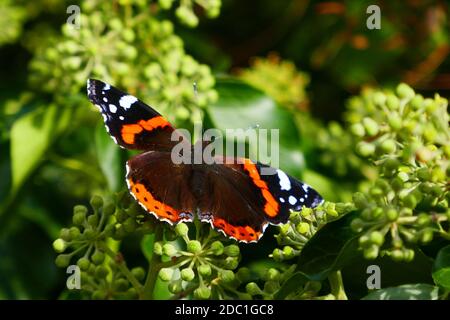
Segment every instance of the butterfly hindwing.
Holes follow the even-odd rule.
[[[145,210],[155,215],[158,219],[163,220],[172,224],[182,221],[192,221],[195,203],[191,190],[188,177],[191,175],[191,165],[174,165],[172,161],[170,152],[149,151],[142,154],[137,155],[127,161],[127,173],[126,177],[129,190],[133,196]]]
[[[155,110],[132,95],[123,92],[113,86],[98,80],[89,79],[87,83],[88,96],[92,103],[100,109],[108,132],[117,144],[124,148],[142,150],[169,150],[184,137],[179,136],[172,141],[172,134],[177,134],[171,124]]]

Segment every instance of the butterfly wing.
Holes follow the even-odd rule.
[[[158,218],[171,224],[183,221],[192,221],[195,207],[195,200],[190,190],[189,179],[192,170],[190,165],[177,165],[172,162],[170,152],[150,151],[135,156],[127,161],[127,173],[126,177],[129,190],[133,196],[144,209]]]
[[[204,189],[209,191],[199,197],[198,204],[200,211],[200,219],[210,222],[212,226],[221,231],[230,237],[243,242],[256,242],[261,237],[268,223],[275,224],[286,223],[292,210],[300,210],[302,206],[313,207],[317,206],[322,200],[320,196],[314,189],[287,175],[280,170],[271,169],[277,174],[271,175],[263,175],[262,168],[272,168],[253,162],[248,159],[242,159],[242,163],[228,164],[230,163],[216,164],[195,169],[204,171]],[[294,203],[290,197],[294,197],[298,200]]]
[[[184,137],[173,128],[171,124],[156,111],[152,108],[135,97],[99,80],[89,79],[87,82],[87,88],[88,96],[91,102],[98,107],[102,114],[105,124],[107,130],[117,144],[124,148],[142,150],[171,150],[173,146],[182,141],[187,141]]]

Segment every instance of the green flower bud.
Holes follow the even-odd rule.
[[[433,231],[431,228],[427,228],[423,230],[420,233],[419,237],[420,241],[422,244],[426,244],[432,241],[433,237]]]
[[[378,256],[379,251],[379,247],[376,245],[372,245],[370,246],[364,250],[364,257],[368,260],[372,260],[377,258]]]
[[[378,134],[379,130],[379,127],[376,121],[371,118],[367,117],[366,116],[363,120],[363,125],[365,129],[368,136],[372,137]]]
[[[399,101],[397,97],[398,96],[396,96],[392,94],[388,94],[387,97],[386,103],[387,107],[391,110],[395,110],[398,109],[399,105]]]
[[[360,247],[365,248],[366,248],[371,245],[370,243],[370,239],[368,235],[366,234],[365,234],[361,236],[358,240]]]
[[[292,247],[288,246],[284,246],[283,250],[283,254],[286,259],[290,259],[294,257],[295,255],[294,249]]]
[[[106,276],[108,275],[109,271],[105,266],[97,266],[95,270],[95,276],[102,279],[107,277]]]
[[[392,259],[393,260],[397,262],[400,262],[404,260],[404,252],[400,249],[395,249],[390,252],[390,256]]]
[[[62,228],[60,231],[59,237],[63,240],[68,242],[72,240],[71,236],[70,235],[70,230],[67,228]]]
[[[394,112],[390,114],[390,115],[388,118],[388,123],[391,128],[395,131],[397,131],[401,129],[402,127],[402,119],[398,113]]]
[[[247,293],[253,296],[257,295],[261,295],[263,293],[261,289],[259,287],[255,282],[251,282],[246,285],[246,289]]]
[[[177,17],[178,18],[189,27],[196,27],[198,24],[198,19],[192,11],[188,8],[184,6],[181,6],[176,9],[175,13]]]
[[[239,263],[239,259],[236,257],[227,257],[224,262],[224,267],[230,270],[232,270],[236,269]]]
[[[219,276],[220,280],[225,283],[229,283],[233,281],[235,278],[235,274],[230,270],[222,270],[221,272],[220,270]]]
[[[374,231],[372,232],[371,232],[369,237],[371,242],[376,245],[379,246],[381,246],[384,242],[384,237],[382,233],[378,231]]]
[[[173,273],[173,269],[169,268],[162,268],[159,273],[159,276],[162,281],[170,281],[172,279]]]
[[[212,272],[211,266],[208,264],[201,264],[197,269],[198,272],[201,276],[206,277],[210,276]]]
[[[172,244],[168,243],[167,243],[163,245],[162,250],[164,254],[170,257],[175,256],[177,253],[177,249]]]
[[[161,242],[155,242],[153,248],[153,252],[158,255],[162,255],[163,253],[163,244],[162,246]]]
[[[89,269],[90,263],[89,259],[85,258],[87,257],[84,257],[80,258],[77,262],[77,264],[82,271],[87,271]]]
[[[115,291],[122,292],[126,291],[129,287],[129,282],[126,280],[122,278],[118,279],[113,282],[113,286],[115,290]]]
[[[233,244],[232,245],[226,246],[224,249],[224,254],[228,256],[233,257],[239,256],[240,252],[240,250],[238,246]]]
[[[415,255],[415,254],[414,250],[410,249],[406,249],[406,248],[402,251],[404,251],[404,260],[405,262],[409,262],[413,260]]]
[[[161,8],[166,10],[171,8],[174,0],[158,0],[158,2]]]
[[[403,204],[408,208],[414,209],[415,208],[417,204],[417,200],[415,196],[416,195],[410,194],[403,199]]]
[[[143,268],[141,267],[136,267],[132,269],[131,272],[138,281],[142,281],[145,277],[145,272]]]
[[[389,208],[386,212],[386,217],[389,221],[393,221],[392,222],[397,220],[398,216],[399,216],[398,211],[393,208]]]
[[[194,273],[193,269],[188,267],[189,268],[182,269],[181,272],[181,279],[185,280],[183,281],[188,281],[188,282],[192,281],[195,277],[195,273]]]
[[[69,230],[70,238],[73,240],[77,240],[80,236],[80,230],[76,227],[71,227]]]
[[[367,200],[364,194],[360,192],[357,192],[353,194],[352,199],[355,205],[358,209],[364,209],[367,205]]]
[[[188,226],[184,223],[180,223],[176,225],[175,229],[175,233],[179,235],[180,236],[187,236],[189,230]]]
[[[415,95],[410,102],[410,104],[414,110],[418,110],[422,107],[424,99],[421,95]]]
[[[91,206],[96,210],[100,209],[101,206],[102,208],[103,203],[103,199],[99,196],[95,195],[91,198],[90,202]]]
[[[391,139],[388,139],[384,141],[380,144],[380,149],[383,153],[392,154],[390,153],[395,153],[396,149],[396,145],[395,141]]]
[[[296,227],[297,232],[299,232],[301,234],[307,234],[309,232],[310,228],[309,224],[304,222],[300,222]]]
[[[414,97],[415,93],[413,89],[411,87],[404,83],[400,83],[397,87],[396,91],[397,91],[398,96],[403,99],[411,99]]]
[[[201,252],[202,248],[202,246],[200,242],[196,240],[190,240],[187,244],[187,250],[192,253],[196,254]]]
[[[302,217],[308,217],[312,215],[313,214],[313,210],[312,208],[304,207],[303,207],[300,213],[301,213]]]
[[[272,254],[272,258],[276,261],[282,261],[284,257],[283,252],[283,251],[277,248],[275,249],[274,250]]]
[[[374,144],[363,141],[361,141],[356,145],[356,149],[357,153],[364,157],[368,157],[374,154],[375,150],[375,148]]]
[[[363,125],[359,123],[354,123],[350,128],[351,133],[357,137],[364,137],[365,133],[365,130]]]
[[[73,218],[72,220],[74,225],[78,226],[82,226],[85,220],[86,216],[86,212],[82,211],[76,211],[73,216]]]
[[[224,247],[222,243],[219,241],[214,241],[211,245],[211,247],[210,247],[213,252],[214,255],[219,256],[217,255],[222,255],[224,251]]]
[[[428,214],[424,213],[422,213],[418,215],[416,222],[417,225],[421,227],[429,225],[431,222],[431,218]]]
[[[280,273],[277,269],[273,268],[269,268],[265,275],[265,279],[270,280],[276,281],[280,279]]]
[[[56,257],[55,262],[56,266],[62,268],[64,268],[68,266],[70,262],[71,258],[71,255],[69,254],[60,254]]]
[[[90,215],[87,217],[87,221],[90,226],[95,229],[97,227],[99,220],[99,218],[97,214],[92,214],[94,215]]]
[[[207,287],[204,286],[200,286],[200,287],[194,290],[194,296],[198,299],[203,299],[201,300],[209,299],[211,295],[211,289]]]
[[[56,239],[53,243],[53,247],[54,249],[57,253],[61,253],[64,252],[67,247],[67,241],[66,243],[63,239],[59,238],[60,239]]]
[[[94,254],[92,255],[91,260],[95,265],[98,265],[102,264],[105,258],[105,254],[99,250],[95,250]]]

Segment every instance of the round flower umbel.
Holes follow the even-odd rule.
[[[240,247],[234,243],[226,245],[222,242],[223,237],[208,226],[194,220],[195,232],[195,241],[189,237],[189,227],[183,223],[179,223],[174,230],[179,239],[171,242],[155,242],[154,247],[154,254],[160,256],[164,266],[159,272],[160,279],[169,283],[168,288],[177,298],[181,298],[192,295],[198,299],[227,299],[244,298],[246,294],[237,289],[243,282],[234,271],[238,266],[240,259]]]
[[[449,201],[450,141],[449,116],[447,110],[448,101],[437,94],[433,99],[424,97],[405,84],[400,84],[394,92],[368,91],[350,101],[349,110],[346,117],[351,126],[351,130],[358,142],[356,149],[360,155],[372,161],[379,170],[379,177],[374,184],[362,193],[356,193],[353,198],[355,205],[360,211],[360,216],[353,221],[352,228],[361,233],[360,244],[366,258],[375,259],[380,254],[385,254],[397,261],[411,261],[415,256],[410,244],[427,244],[437,235],[450,240],[449,220],[450,216]]]
[[[105,202],[100,196],[93,196],[90,202],[93,211],[91,214],[86,206],[79,205],[75,206],[72,219],[73,225],[69,228],[61,229],[59,237],[53,243],[54,250],[59,253],[55,261],[57,266],[64,268],[72,263],[77,265],[81,272],[81,287],[83,295],[97,299],[133,299],[142,296],[143,287],[142,282],[145,276],[145,270],[139,267],[128,269],[122,255],[117,251],[118,245],[117,241],[132,233],[148,233],[152,231],[153,227],[144,215],[141,209],[129,201],[129,197],[120,193],[115,202]]]
[[[279,245],[284,246],[281,248],[276,248],[270,256],[277,261],[282,261],[291,259],[299,255],[303,247],[308,241],[317,231],[323,225],[339,216],[349,212],[355,207],[350,203],[339,203],[325,202],[313,209],[304,207],[298,212],[292,212],[287,223],[279,227],[279,234],[275,236]]]

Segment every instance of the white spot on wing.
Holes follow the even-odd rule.
[[[104,88],[102,89],[106,91],[110,89],[110,85],[109,84],[105,84]]]
[[[103,101],[106,102],[108,102],[108,99],[105,97],[103,97]]]
[[[113,104],[109,104],[109,109],[111,113],[116,113],[117,109],[117,107]]]
[[[299,201],[303,203],[304,202],[304,198],[300,198]]]
[[[288,199],[290,204],[293,205],[297,202],[297,199],[293,196],[292,195],[288,197],[290,198]]]
[[[120,106],[125,109],[129,109],[133,103],[135,103],[137,100],[137,98],[133,96],[129,95],[124,95],[126,96],[121,97],[119,101]]]
[[[307,194],[309,186],[306,184],[302,184],[303,191],[304,190]]]
[[[279,199],[281,203],[285,203],[285,199],[281,197]]]
[[[120,121],[121,120],[124,120],[124,117],[123,116],[119,116]]]
[[[289,178],[283,171],[279,170],[277,170],[278,177],[279,179],[279,183],[282,191],[283,190],[287,190],[287,191],[291,189],[291,184]]]

